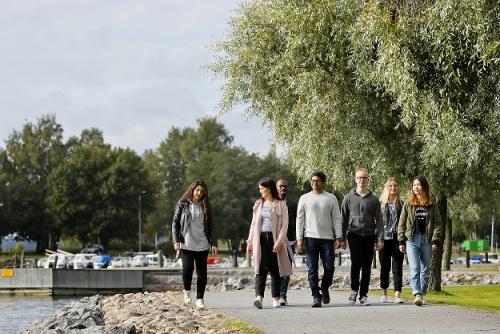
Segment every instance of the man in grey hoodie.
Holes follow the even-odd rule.
[[[344,198],[342,202],[341,209],[343,224],[343,230],[347,232],[347,238],[349,245],[351,261],[351,293],[349,299],[350,304],[355,304],[359,292],[360,305],[369,305],[367,297],[369,287],[371,271],[371,265],[373,257],[375,243],[378,239],[377,248],[382,250],[384,238],[383,223],[380,203],[378,197],[368,190],[369,177],[367,169],[359,168],[355,170],[356,180],[356,188],[353,188]]]

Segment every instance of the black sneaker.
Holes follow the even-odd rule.
[[[330,302],[330,295],[328,290],[322,292],[322,303],[325,304],[329,304]]]
[[[322,306],[321,303],[321,297],[315,297],[313,298],[313,302],[312,306],[313,308],[317,307],[321,307]]]

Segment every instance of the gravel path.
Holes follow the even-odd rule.
[[[289,291],[289,306],[277,309],[271,308],[270,290],[266,289],[266,296],[263,310],[258,310],[253,307],[253,291],[210,292],[205,295],[206,306],[215,311],[230,314],[260,329],[267,334],[281,333],[292,334],[349,333],[412,333],[456,334],[465,333],[500,333],[500,314],[473,310],[451,306],[441,305],[425,305],[419,308],[408,301],[403,305],[387,304],[381,304],[376,295],[369,298],[371,306],[348,305],[348,291],[332,291],[332,302],[320,308],[311,308],[312,299],[309,290],[297,290]]]

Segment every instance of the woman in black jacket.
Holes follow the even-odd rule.
[[[385,183],[383,192],[380,197],[381,209],[383,215],[384,231],[384,248],[379,251],[379,260],[381,265],[380,274],[380,284],[383,291],[381,299],[382,304],[387,302],[387,290],[389,286],[389,277],[392,261],[392,269],[394,288],[394,304],[403,303],[400,295],[402,287],[402,274],[404,254],[400,252],[397,236],[397,229],[402,208],[404,203],[400,198],[400,189],[399,184],[396,178],[390,177]]]
[[[213,231],[212,215],[210,205],[208,199],[208,188],[203,180],[198,180],[193,182],[179,200],[177,204],[172,225],[172,235],[175,250],[180,251],[183,265],[182,274],[184,289],[183,294],[185,304],[191,303],[191,286],[194,267],[196,263],[197,283],[197,294],[196,307],[201,309],[205,307],[203,299],[207,280],[207,261],[208,253],[210,249],[215,256],[218,252],[217,243]]]

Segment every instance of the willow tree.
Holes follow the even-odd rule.
[[[228,39],[217,44],[217,59],[213,66],[214,71],[224,79],[221,107],[224,112],[239,104],[247,106],[247,112],[261,118],[273,129],[276,139],[287,146],[299,175],[305,176],[313,169],[323,169],[336,189],[343,189],[352,183],[353,168],[366,165],[371,171],[376,188],[391,174],[407,179],[418,173],[428,176],[446,222],[447,199],[463,188],[465,179],[486,173],[497,180],[499,133],[499,56],[500,50],[498,1],[455,0],[420,1],[262,0],[249,2],[240,6],[231,20]],[[432,261],[431,289],[440,290],[440,266],[442,251]]]

